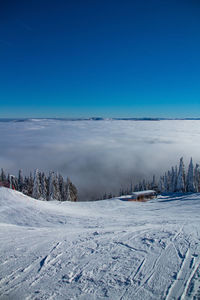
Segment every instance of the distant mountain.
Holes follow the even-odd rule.
[[[92,117],[88,118],[0,118],[0,122],[29,122],[33,121],[50,120],[69,121],[98,121],[111,120],[116,121],[120,120],[127,121],[154,121],[173,120],[200,120],[200,118],[158,118],[146,117],[140,118],[132,117],[122,118],[124,117],[111,118],[95,117]]]

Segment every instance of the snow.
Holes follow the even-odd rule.
[[[137,196],[144,195],[154,194],[157,193],[153,190],[147,190],[143,191],[134,192],[131,194]]]
[[[160,196],[145,203],[141,202],[125,202],[115,199],[93,202],[80,202],[74,203],[53,201],[49,202],[32,199],[18,192],[0,187],[0,299],[34,299],[107,299],[111,300],[124,299],[199,299],[200,291],[200,194],[173,194]]]
[[[117,197],[117,198],[121,200],[126,199],[132,199],[133,197],[133,195],[124,195]]]

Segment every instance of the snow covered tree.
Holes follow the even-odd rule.
[[[41,175],[41,197],[43,200],[47,200],[47,179],[44,173],[44,171]]]
[[[158,187],[158,191],[161,193],[165,191],[164,182],[164,177],[161,176],[159,180]]]
[[[22,192],[23,194],[28,195],[28,190],[29,182],[29,178],[25,176],[23,185]]]
[[[172,167],[172,170],[171,175],[172,173],[171,178],[171,184],[170,191],[172,192],[176,192],[177,184],[177,165],[174,170],[174,167]]]
[[[179,192],[185,192],[185,172],[184,167],[183,156],[180,160],[178,175],[177,180],[177,184],[176,191]]]
[[[6,182],[6,174],[4,170],[2,169],[4,168],[1,168],[1,172],[0,181],[4,182],[5,180]]]
[[[107,198],[107,194],[105,192],[102,198],[102,200],[108,199]],[[121,194],[118,195],[121,196]]]
[[[131,181],[129,189],[129,193],[130,195],[133,191],[133,185],[132,181]]]
[[[151,184],[151,189],[154,189],[152,190],[157,189],[157,187],[156,178],[154,174],[153,177]]]
[[[143,185],[141,181],[139,183],[139,191],[142,191],[143,189]],[[126,191],[125,194],[126,196]]]
[[[67,201],[71,201],[76,202],[77,200],[77,190],[76,188],[72,183],[68,177],[67,180],[67,187],[66,189],[67,193],[66,197]]]
[[[187,192],[194,192],[196,191],[195,187],[194,176],[194,170],[192,158],[191,158],[189,166],[187,175],[186,188]]]
[[[49,192],[48,199],[49,201],[54,200],[55,200],[55,186],[54,181],[55,183],[55,176],[54,172],[51,171],[49,175]]]
[[[36,199],[39,199],[41,196],[41,185],[40,178],[40,174],[38,169],[36,169],[34,175],[34,179],[33,188],[32,197]]]
[[[28,178],[28,195],[31,196],[32,196],[33,190],[34,181],[31,171],[30,174]]]
[[[147,187],[145,179],[142,181],[142,190],[147,190]]]
[[[194,170],[194,180],[195,190],[196,192],[200,192],[200,171],[199,166],[197,163]]]
[[[66,189],[66,185],[63,178],[61,174],[59,174],[58,179],[60,194],[61,201],[65,201],[66,199],[65,200]]]
[[[72,201],[70,189],[70,182],[68,178],[67,180],[67,186],[66,193],[67,191],[66,196],[66,201]]]
[[[168,178],[167,173],[165,173],[164,178],[164,192],[166,192],[166,194],[169,190]]]
[[[54,196],[56,200],[61,201],[60,187],[59,186],[58,174],[57,173],[54,177],[54,180],[55,192]]]
[[[20,168],[18,175],[18,189],[21,193],[22,192],[23,188],[24,181],[22,171]]]
[[[139,185],[137,183],[134,187],[134,192],[140,191],[139,190]],[[123,195],[123,194],[122,193],[122,195]]]

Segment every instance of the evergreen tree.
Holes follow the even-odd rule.
[[[131,182],[129,192],[131,195],[133,191],[133,184],[131,180]]]
[[[142,183],[142,190],[147,190],[147,186],[146,185],[145,178]]]
[[[41,185],[40,178],[40,174],[38,169],[36,169],[34,175],[34,179],[33,188],[32,197],[36,199],[40,199],[41,195]]]
[[[67,177],[67,187],[66,191],[67,189],[66,201],[72,201],[70,189],[70,181]]]
[[[55,193],[54,196],[55,198],[53,199],[60,201],[61,201],[60,187],[59,186],[58,174],[56,174],[54,178]]]
[[[60,194],[60,199],[61,201],[65,201],[66,200],[65,197],[66,189],[65,185],[64,180],[61,174],[59,174],[58,179],[59,188]]]
[[[171,186],[171,192],[176,192],[177,184],[177,165],[174,170],[174,167],[172,167],[172,171]]]
[[[33,190],[34,181],[31,171],[28,179],[28,195],[31,196],[32,196]]]
[[[1,172],[0,181],[4,182],[5,180],[6,182],[6,174],[3,169],[4,168],[1,168]]]
[[[54,172],[51,171],[49,175],[49,190],[48,199],[49,201],[54,200],[55,200],[55,193],[56,195],[55,186],[55,176]]]
[[[23,188],[24,181],[22,171],[20,168],[18,175],[18,189],[21,193],[22,192]]]
[[[156,180],[155,175],[153,175],[153,179],[151,185],[151,189],[153,189],[153,190],[157,188]]]
[[[169,189],[168,180],[167,172],[166,174],[165,172],[164,179],[164,192],[167,193]]]
[[[41,174],[41,197],[43,200],[47,200],[47,179],[44,172]]]
[[[179,192],[185,192],[185,172],[184,167],[183,156],[180,160],[178,175],[177,180],[177,186],[176,191]]]
[[[103,198],[103,200],[107,199],[107,195],[108,194],[104,193]],[[122,194],[118,195],[121,196],[121,195]]]
[[[195,192],[195,188],[194,175],[194,169],[193,165],[192,158],[191,158],[188,170],[187,177],[186,186],[187,192]]]
[[[196,192],[200,192],[200,173],[199,166],[200,165],[196,164],[194,172],[194,180],[195,190]]]
[[[67,201],[71,201],[76,202],[77,200],[77,188],[76,190],[75,184],[74,186],[68,177],[67,179]]]
[[[29,180],[29,178],[25,176],[23,185],[22,192],[23,194],[28,195]]]
[[[164,192],[165,188],[164,187],[164,178],[161,176],[159,180],[158,187],[158,189],[160,193]]]

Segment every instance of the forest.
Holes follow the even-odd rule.
[[[78,200],[78,192],[76,187],[68,177],[66,181],[61,174],[50,171],[47,177],[44,172],[40,172],[37,168],[35,171],[33,176],[31,172],[29,176],[23,176],[22,170],[19,170],[18,177],[8,174],[1,168],[0,181],[0,185],[6,186],[21,192],[36,199],[49,201],[53,200],[64,201],[72,201],[74,202]],[[181,193],[192,192],[190,193],[200,192],[200,169],[197,163],[194,167],[192,157],[186,172],[183,157],[179,161],[179,166],[172,166],[170,170],[166,172],[157,180],[155,174],[150,182],[145,179],[135,184],[131,183],[129,188],[120,188],[118,195],[104,193],[101,199],[105,199],[112,198],[117,196],[131,194],[132,192],[149,190],[150,189],[154,190],[158,193]]]
[[[21,192],[27,195],[36,199],[44,200],[49,201],[53,200],[64,201],[71,201],[76,202],[78,196],[77,189],[70,179],[65,180],[61,174],[52,171],[46,176],[44,172],[40,172],[37,168],[35,171],[33,176],[31,172],[29,176],[23,176],[22,170],[19,170],[18,177],[8,174],[7,175],[3,169],[1,169],[0,180],[1,185],[8,187]]]

